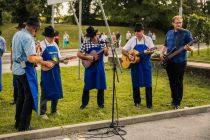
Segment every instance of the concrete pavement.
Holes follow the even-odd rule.
[[[171,135],[176,137],[181,138],[180,132],[187,130],[186,136],[190,136],[192,135],[196,138],[200,138],[203,135],[208,140],[210,133],[206,132],[210,130],[209,127],[210,121],[208,116],[210,112],[210,105],[195,107],[184,109],[175,110],[162,112],[154,113],[143,115],[128,117],[119,119],[119,125],[126,125],[125,129],[129,133],[125,136],[129,140],[137,140],[141,139],[140,132],[144,132],[142,136],[148,137],[151,135],[153,138],[158,136],[161,131],[169,130],[164,133],[160,135],[162,135],[170,140]],[[0,140],[23,140],[39,139],[48,138],[52,139],[58,136],[62,136],[75,134],[79,132],[86,132],[91,129],[95,129],[107,127],[110,125],[111,120],[105,120],[101,121],[86,123],[71,125],[57,127],[41,129],[29,131],[13,133],[10,134],[0,135]],[[196,115],[200,113],[208,113],[207,117],[201,118],[197,120],[192,119],[187,117],[184,121],[171,122],[170,119],[178,117],[183,117],[189,115]],[[157,123],[162,120],[162,121],[166,120],[166,125],[161,126],[162,123],[158,123],[161,125],[153,125],[154,121],[157,121]],[[145,129],[144,128],[145,124],[142,126],[138,123],[147,123],[151,124]],[[115,140],[119,139],[117,136]],[[77,139],[71,139],[74,140],[79,140]],[[188,130],[191,128],[193,130]],[[194,139],[197,140],[201,140],[199,139]],[[182,127],[186,127],[185,129]],[[152,133],[154,132],[154,136]],[[148,136],[144,134],[148,134]],[[199,137],[197,137],[199,133]],[[185,138],[188,139],[189,137]],[[166,134],[166,136],[163,135]],[[152,130],[153,127],[153,131]]]
[[[127,134],[123,136],[126,140],[209,140],[210,138],[210,112],[206,113],[202,113],[194,115],[190,115],[176,118],[167,119],[154,121],[135,124],[126,126],[124,128],[120,128],[127,132]],[[65,135],[60,136],[41,139],[39,140],[83,140],[87,139],[92,140],[121,140],[120,136],[114,134],[110,132],[109,134],[105,134],[107,131],[107,129],[100,129],[102,130],[92,131],[90,132]]]

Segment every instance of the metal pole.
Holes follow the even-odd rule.
[[[79,49],[82,43],[81,42],[82,31],[81,29],[82,19],[82,0],[79,0]],[[81,79],[80,75],[81,67],[81,59],[79,59],[78,64],[78,79],[80,80]]]
[[[52,7],[51,18],[51,24],[54,29],[54,20],[55,8],[54,10],[55,5],[53,3]]]
[[[80,26],[79,28],[80,24],[76,15],[74,8],[72,4],[72,2],[70,2],[70,7],[73,13],[74,18],[76,23],[78,26],[79,31],[81,29]],[[81,35],[83,36],[81,36],[83,39],[84,41],[84,37],[82,32],[81,30]]]
[[[183,6],[183,0],[180,0],[180,2],[179,15],[182,16],[183,14],[183,9],[182,4]]]
[[[111,37],[112,37],[110,28],[108,24],[107,18],[104,11],[101,1],[102,0],[97,0],[103,15],[104,20],[109,33],[109,35],[111,39],[111,43],[113,43],[113,41]],[[122,72],[122,69],[121,62],[120,62],[117,54],[115,50],[114,53],[115,51],[115,55],[117,59],[117,61],[120,67],[120,71]],[[112,49],[114,49],[113,47]],[[113,57],[113,59],[114,59],[114,58]]]

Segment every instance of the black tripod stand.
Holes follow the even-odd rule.
[[[112,103],[112,118],[111,123],[106,133],[109,134],[107,133],[112,133],[116,135],[119,135],[120,136],[122,140],[123,140],[125,139],[121,136],[128,134],[127,133],[126,131],[121,129],[120,127],[123,127],[118,125],[119,122],[118,111],[117,99],[116,94],[116,79],[117,77],[117,81],[119,84],[118,72],[117,74],[117,69],[116,56],[115,58],[116,51],[115,49],[118,44],[118,42],[115,42],[115,43],[112,48],[112,56],[113,72],[113,86]],[[116,108],[117,114],[117,118],[115,121],[115,99],[116,101]]]

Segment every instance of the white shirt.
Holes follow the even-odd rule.
[[[42,50],[42,54],[48,45],[49,46],[55,46],[58,50],[58,55],[60,59],[61,57],[61,56],[59,48],[57,44],[57,42],[56,44],[53,40],[53,43],[49,43],[46,39],[42,41],[41,40],[40,45]],[[47,46],[46,46],[46,45],[47,45]]]
[[[134,36],[127,42],[123,48],[124,50],[128,51],[133,50],[137,43],[138,44],[144,44],[145,41],[145,45],[149,48],[153,48],[154,46],[152,39],[148,36],[144,35],[143,35],[142,39],[139,41],[136,36]]]

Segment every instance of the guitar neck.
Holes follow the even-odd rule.
[[[97,52],[97,55],[103,52],[104,50],[102,48],[101,50]]]
[[[167,56],[167,59],[171,59],[172,58],[178,54],[185,49],[184,48],[183,46],[182,48],[181,48],[177,50],[171,54]]]
[[[167,60],[168,58],[168,60],[172,58],[181,52],[186,48],[183,47],[181,48],[179,48],[179,49],[175,51],[170,54],[169,52],[169,54],[166,58]],[[190,46],[194,44],[193,43],[197,42],[198,40],[197,36],[196,38],[187,44],[188,45]]]

